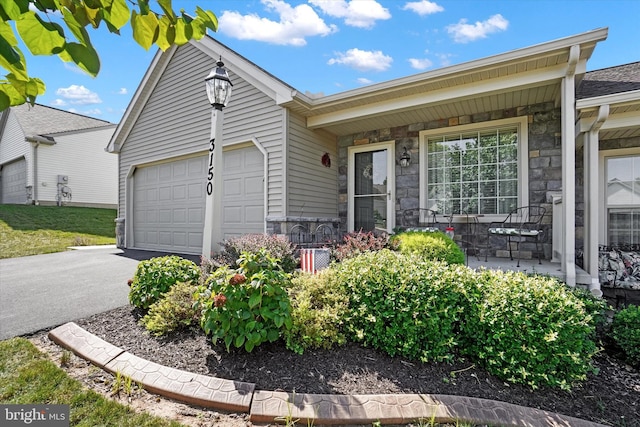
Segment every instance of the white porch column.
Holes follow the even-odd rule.
[[[602,105],[599,109],[598,115],[596,120],[588,131],[584,135],[584,188],[585,210],[584,245],[584,257],[585,269],[591,278],[589,285],[589,290],[596,296],[603,296],[600,287],[598,269],[599,219],[599,167],[598,162],[599,140],[599,131],[609,114],[609,105]]]
[[[575,254],[575,140],[575,71],[579,57],[580,51],[579,45],[575,45],[570,48],[567,72],[561,83],[561,107],[562,149],[562,183],[563,213],[564,234],[563,239],[562,270],[565,276],[565,281],[568,286],[575,287],[576,283]]]
[[[210,259],[212,254],[220,251],[220,244],[223,240],[222,231],[222,194],[223,190],[222,179],[223,158],[222,157],[222,134],[223,112],[221,108],[219,109],[214,107],[212,110],[211,121],[211,130],[209,146],[209,155],[207,163],[207,169],[206,192],[204,222],[202,256]]]

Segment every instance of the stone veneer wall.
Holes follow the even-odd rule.
[[[358,145],[395,140],[396,150],[396,224],[401,225],[402,210],[419,207],[419,132],[423,130],[446,128],[453,126],[475,123],[483,123],[506,118],[527,116],[529,124],[528,134],[529,182],[529,204],[547,207],[547,216],[545,220],[546,237],[544,245],[544,258],[551,258],[552,245],[551,238],[551,196],[561,191],[562,181],[561,140],[561,112],[552,102],[503,110],[497,110],[469,116],[461,116],[391,128],[378,129],[352,135],[346,135],[338,138],[339,208],[343,234],[345,232],[348,204],[347,176],[348,172],[348,147]],[[507,256],[505,238],[491,244],[490,255]],[[406,168],[399,167],[398,160],[405,146],[411,153],[411,165]],[[531,257],[536,244],[527,244],[522,247],[524,257]],[[504,243],[504,249],[496,251],[494,244]],[[487,234],[480,231],[480,237]]]

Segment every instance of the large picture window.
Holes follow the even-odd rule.
[[[608,241],[610,245],[635,244],[640,244],[640,155],[621,157],[606,157],[606,212],[608,223]]]
[[[519,123],[501,121],[502,126],[474,130],[468,126],[450,129],[446,132],[433,135],[425,132],[422,138],[423,157],[426,161],[422,171],[425,176],[422,188],[423,206],[444,215],[469,213],[490,216],[505,215],[518,206],[523,195],[521,175],[522,141],[522,131]]]

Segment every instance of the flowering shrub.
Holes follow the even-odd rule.
[[[335,345],[342,345],[347,341],[343,329],[348,307],[348,296],[338,279],[334,269],[328,268],[314,275],[308,274],[301,274],[293,279],[289,292],[292,308],[292,329],[285,331],[286,346],[291,350],[301,354],[308,348],[320,348],[329,349]]]
[[[522,273],[485,270],[477,274],[474,283],[476,290],[468,293],[469,300],[461,324],[462,350],[481,364],[490,372],[511,382],[525,384],[535,389],[541,385],[546,385],[569,389],[574,382],[585,380],[587,373],[593,371],[590,361],[597,350],[595,342],[595,323],[589,309],[581,299],[568,290],[555,279],[541,276],[532,276]]]
[[[243,252],[253,253],[255,254],[263,250],[271,257],[279,260],[281,266],[284,271],[289,273],[294,271],[298,264],[298,261],[294,255],[295,248],[284,236],[264,234],[248,234],[232,238],[223,242],[221,255],[222,261],[233,268],[238,268],[237,261]]]
[[[640,366],[640,306],[629,306],[615,314],[612,325],[611,334],[615,342],[624,352],[627,360],[631,365]]]
[[[208,279],[205,287],[200,287],[197,308],[202,310],[201,325],[206,334],[210,334],[213,344],[222,339],[229,352],[231,347],[242,347],[250,353],[256,346],[267,341],[273,342],[279,338],[282,332],[292,326],[290,301],[286,289],[290,283],[289,275],[282,270],[277,259],[273,258],[264,250],[260,250],[255,253],[243,252],[238,261],[240,268],[233,270],[227,266],[220,267]]]
[[[376,235],[372,232],[352,232],[347,234],[343,238],[343,243],[337,245],[332,252],[332,258],[338,261],[342,261],[356,256],[365,252],[376,251],[389,247],[389,238],[386,234],[382,235]]]
[[[463,290],[473,278],[472,272],[462,266],[450,266],[443,262],[429,261],[415,255],[407,255],[385,249],[377,252],[367,252],[336,265],[338,278],[347,291],[349,298],[349,313],[345,322],[347,331],[351,339],[381,350],[392,356],[399,355],[423,361],[440,361],[452,359],[458,346],[456,330],[462,309]]]
[[[443,233],[439,232],[431,232],[411,231],[397,234],[391,237],[391,241],[397,246],[399,251],[406,254],[415,253],[427,259],[444,261],[450,264],[464,264],[465,260],[464,254],[458,245],[449,237]]]
[[[141,308],[149,308],[149,306],[157,301],[177,282],[190,282],[197,283],[200,276],[200,270],[194,262],[177,256],[164,256],[142,261],[138,264],[136,272],[130,285],[129,300],[132,305]]]

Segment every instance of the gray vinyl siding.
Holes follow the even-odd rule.
[[[288,179],[287,183],[288,195],[288,216],[321,217],[338,217],[338,172],[337,145],[335,139],[327,135],[306,128],[305,118],[290,113],[289,122],[289,134],[287,150],[288,164]],[[324,153],[329,153],[331,160],[331,168],[322,165],[321,160]]]
[[[211,108],[205,92],[204,79],[215,65],[215,60],[188,43],[178,48],[153,91],[121,149],[120,156],[119,178],[120,182],[119,217],[126,217],[126,188],[127,176],[133,166],[142,165],[188,155],[205,155],[208,149],[211,124]],[[268,175],[268,215],[282,215],[282,156],[283,110],[269,97],[233,74],[233,70],[228,70],[234,86],[230,103],[224,111],[223,144],[257,141],[268,153],[269,166]]]

